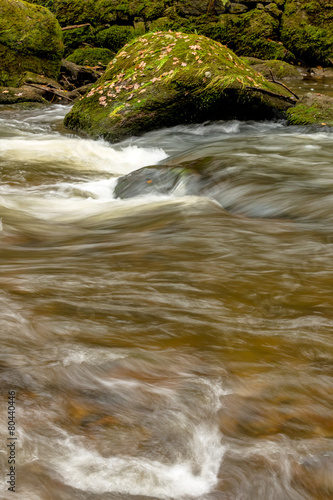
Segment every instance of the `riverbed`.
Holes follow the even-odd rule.
[[[287,127],[284,122],[215,122],[160,130],[116,144],[75,135],[63,127],[62,120],[69,108],[61,105],[25,110],[3,106],[0,117],[0,214],[1,310],[0,367],[3,406],[0,413],[2,488],[1,497],[29,500],[324,500],[333,497],[333,336],[333,134],[330,128]],[[119,177],[144,166],[173,162],[180,165],[189,161],[214,165],[226,174],[216,196],[187,196],[180,186],[166,194],[146,194],[125,200],[116,199],[113,192]],[[16,496],[7,490],[8,444],[15,437]],[[10,436],[7,423],[8,391],[15,391],[15,434]]]

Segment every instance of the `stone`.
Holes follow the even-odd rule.
[[[124,46],[110,63],[105,73],[82,99],[76,103],[65,119],[65,126],[75,130],[83,130],[93,137],[102,137],[111,141],[119,140],[151,130],[183,123],[191,123],[219,119],[269,119],[282,114],[291,104],[278,95],[285,93],[283,89],[268,82],[264,77],[247,66],[230,50],[218,43],[203,36],[169,32],[147,33]],[[206,72],[212,73],[210,79],[205,76]],[[269,95],[269,91],[277,96]]]
[[[231,3],[229,9],[230,14],[240,14],[248,11],[248,7],[247,6],[240,3]]]
[[[317,93],[306,93],[300,98],[295,107],[287,111],[288,125],[308,125],[333,126],[333,97]]]
[[[24,82],[24,73],[30,72],[51,78],[57,79],[60,71],[61,58],[63,53],[62,31],[56,18],[48,9],[19,0],[0,0],[0,58],[1,62],[0,73],[0,85],[18,87]]]

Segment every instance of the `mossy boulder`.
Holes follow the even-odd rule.
[[[237,54],[244,56],[251,56],[263,59],[275,59],[284,60],[291,62],[295,59],[293,54],[279,41],[279,20],[268,12],[262,9],[256,8],[240,15],[233,14],[224,14],[220,16],[219,22],[205,24],[198,29],[198,32],[213,39],[225,44]]]
[[[287,48],[308,65],[333,65],[333,4],[331,0],[286,0],[284,14],[282,20],[281,35],[281,39]]]
[[[166,126],[220,119],[269,119],[284,111],[292,104],[284,98],[275,95],[285,91],[277,86],[268,82],[263,76],[246,65],[230,50],[218,43],[198,35],[159,32],[147,34],[127,44],[111,62],[103,76],[83,98],[76,103],[65,119],[65,125],[72,129],[85,131],[94,138],[100,136],[112,141]]]
[[[76,50],[66,58],[67,60],[76,64],[77,65],[94,67],[92,66],[106,66],[114,56],[116,54],[110,50],[106,48],[97,48],[85,47],[87,48],[78,49]]]
[[[290,64],[284,61],[276,60],[262,60],[255,58],[242,57],[241,59],[246,63],[251,65],[253,69],[261,73],[266,79],[271,79],[272,74],[275,80],[288,79],[302,79],[303,77],[301,73],[297,67]]]
[[[0,85],[18,87],[24,80],[23,76],[25,72],[31,72],[53,78],[58,77],[63,49],[62,34],[61,29],[54,15],[45,8],[19,0],[0,0]]]
[[[322,125],[333,126],[333,98],[325,95],[314,93],[307,93],[301,97],[297,104],[293,109],[289,109],[287,113],[288,120],[288,124],[293,125]]]

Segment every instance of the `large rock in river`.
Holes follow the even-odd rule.
[[[0,85],[5,86],[19,87],[24,80],[25,71],[56,79],[59,73],[63,47],[61,29],[55,17],[48,9],[19,0],[0,0]]]
[[[84,97],[76,103],[69,114],[65,118],[65,125],[71,129],[82,130],[95,137],[101,136],[108,140],[119,140],[131,135],[140,134],[150,130],[178,124],[221,119],[270,119],[293,104],[285,97],[279,97],[282,88],[268,82],[261,74],[255,71],[224,46],[203,36],[166,32],[156,32],[147,34],[127,44],[110,63],[104,75]]]

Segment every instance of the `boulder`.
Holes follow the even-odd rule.
[[[318,0],[314,1],[304,0],[286,0],[284,14],[282,18],[281,39],[286,47],[307,65],[333,65],[333,3],[328,0]]]
[[[268,82],[261,74],[256,72],[248,66],[231,51],[224,46],[203,36],[178,33],[157,32],[148,34],[131,42],[122,49],[111,62],[103,76],[81,100],[76,103],[65,119],[65,124],[68,128],[85,131],[93,137],[101,136],[108,140],[113,141],[159,128],[185,123],[191,123],[222,119],[270,119],[282,113],[294,103],[286,95],[284,89]]]
[[[261,73],[266,78],[271,80],[271,72],[273,75],[274,79],[278,80],[285,79],[302,79],[303,76],[299,68],[288,63],[284,61],[276,60],[261,60],[256,58],[246,57],[242,57],[241,59],[248,64],[252,65],[252,68]]]
[[[333,126],[333,98],[326,95],[315,93],[305,93],[300,99],[295,107],[287,111],[288,124],[293,125],[310,125]]]
[[[55,79],[58,77],[63,50],[62,35],[61,29],[55,17],[48,9],[19,0],[0,0],[0,58],[1,62],[0,77],[0,85],[18,87],[25,81],[25,73],[30,72]]]

